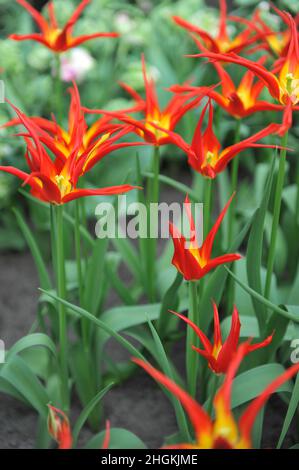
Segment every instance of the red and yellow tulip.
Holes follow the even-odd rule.
[[[69,421],[65,413],[59,409],[51,405],[48,405],[49,410],[48,419],[48,429],[49,433],[54,440],[58,443],[58,449],[71,449],[73,441],[72,434]]]
[[[72,35],[72,31],[82,12],[90,2],[92,0],[83,0],[74,12],[63,28],[58,25],[54,10],[54,5],[53,1],[48,2],[49,22],[33,7],[25,0],[16,0],[21,6],[25,8],[35,21],[41,32],[23,35],[15,34],[11,34],[9,38],[17,41],[32,40],[42,44],[53,51],[53,52],[60,53],[77,46],[92,39],[103,37],[116,37],[119,35],[115,32],[109,33],[96,33],[75,37]]]
[[[147,363],[138,358],[132,360],[141,367],[159,383],[162,385],[180,401],[185,409],[189,417],[193,427],[195,435],[195,441],[191,443],[183,443],[171,446],[172,448],[191,449],[248,449],[252,448],[251,432],[256,418],[259,412],[266,403],[272,393],[273,393],[284,383],[291,379],[299,370],[299,364],[294,365],[285,371],[266,387],[262,393],[250,403],[237,421],[234,416],[231,409],[231,396],[234,377],[244,357],[248,352],[249,342],[241,344],[229,366],[223,385],[219,389],[215,396],[213,403],[216,417],[212,419],[199,403],[198,403],[185,391],[162,373]]]
[[[48,419],[48,431],[51,436],[58,444],[58,449],[71,449],[73,445],[73,440],[72,433],[70,425],[69,420],[65,413],[59,409],[51,405],[48,405],[49,410]],[[102,445],[102,449],[108,449],[110,442],[110,422],[108,419],[106,422],[106,430],[104,438]]]
[[[235,118],[241,119],[261,111],[284,111],[284,106],[280,104],[275,104],[264,100],[260,100],[259,96],[266,85],[261,81],[254,81],[255,77],[254,73],[249,70],[243,76],[238,86],[235,85],[234,82],[229,74],[218,61],[213,63],[221,80],[221,93],[212,89],[208,95],[229,114]],[[171,91],[178,93],[194,93],[195,97],[199,93],[201,93],[201,87],[183,86],[179,86],[175,85],[170,88]],[[258,61],[261,65],[265,60],[265,56]]]
[[[176,312],[172,312],[188,324],[194,331],[200,340],[204,349],[200,349],[192,345],[192,348],[205,358],[208,362],[210,369],[217,374],[223,374],[227,373],[231,363],[236,353],[239,343],[241,325],[237,308],[234,307],[231,320],[231,328],[226,340],[223,343],[220,326],[218,309],[216,304],[213,301],[214,319],[214,340],[213,345],[203,331],[187,317]],[[273,335],[269,335],[264,341],[254,344],[249,344],[246,350],[246,354],[267,346],[272,340]]]
[[[261,64],[239,56],[235,54],[219,54],[211,52],[205,52],[201,54],[192,55],[199,57],[205,57],[213,61],[231,63],[243,66],[252,72],[263,82],[268,89],[272,97],[285,107],[283,123],[280,132],[282,134],[288,130],[292,123],[292,115],[293,109],[298,109],[299,97],[299,45],[297,27],[294,19],[287,13],[281,12],[286,22],[289,26],[290,36],[290,40],[288,50],[286,56],[279,59],[274,65],[271,72]]]
[[[214,37],[206,31],[188,22],[182,18],[177,16],[172,16],[175,23],[187,30],[195,41],[200,50],[204,51],[208,50],[215,53],[240,52],[250,45],[256,42],[259,37],[259,34],[253,34],[252,29],[248,28],[233,38],[230,38],[227,31],[227,7],[226,0],[220,0],[220,15],[219,28],[216,37]]]
[[[181,118],[191,109],[200,103],[201,99],[208,94],[211,88],[207,87],[202,87],[195,100],[193,94],[179,95],[175,95],[164,109],[161,109],[159,104],[154,81],[147,77],[144,57],[142,57],[142,63],[145,91],[145,100],[134,90],[126,84],[121,83],[121,85],[132,97],[137,104],[128,111],[132,112],[141,111],[144,115],[144,119],[142,120],[131,117],[127,113],[128,110],[123,110],[116,112],[112,112],[101,110],[95,110],[85,109],[89,112],[99,114],[104,114],[111,117],[116,118],[125,123],[132,126],[138,135],[147,142],[157,146],[166,145],[164,144],[172,143],[172,139],[169,137],[168,132],[174,130]],[[191,97],[194,100],[190,101]]]
[[[184,206],[189,220],[191,237],[188,243],[185,238],[171,222],[170,225],[170,232],[173,239],[174,249],[174,253],[172,263],[183,276],[185,280],[197,280],[201,278],[217,266],[237,260],[241,258],[241,255],[237,254],[226,254],[212,259],[211,256],[214,240],[223,219],[232,200],[233,195],[229,200],[223,209],[211,230],[208,234],[201,247],[198,244],[195,233],[195,227],[188,196],[187,195]]]
[[[56,157],[58,165],[60,160],[62,166],[76,149],[77,160],[81,159],[81,156],[85,160],[81,175],[85,172],[89,170],[97,163],[108,154],[123,147],[138,146],[144,144],[133,142],[117,142],[123,137],[133,130],[131,126],[111,123],[111,117],[105,116],[97,120],[89,128],[85,119],[85,114],[81,105],[80,97],[78,89],[74,81],[73,87],[69,89],[71,99],[68,117],[68,128],[64,129],[57,123],[55,117],[51,120],[39,117],[32,117],[28,118],[36,128],[39,139]],[[15,125],[22,124],[20,117],[7,122],[3,127],[7,127]]]
[[[28,117],[14,106],[12,106],[16,112],[19,120],[27,130],[29,134],[24,134],[24,138],[27,145],[27,149],[25,158],[30,171],[31,172],[27,173],[17,168],[10,166],[0,166],[0,170],[14,175],[21,179],[24,185],[28,184],[30,186],[32,195],[40,200],[54,204],[62,204],[84,196],[122,194],[135,188],[130,185],[123,185],[108,187],[97,189],[81,189],[77,187],[79,178],[87,172],[99,159],[103,157],[103,153],[97,151],[100,143],[96,141],[87,147],[87,149],[82,151],[83,136],[85,135],[85,127],[79,125],[82,124],[82,119],[77,121],[71,147],[68,150],[67,155],[64,153],[65,147],[59,145],[58,141],[46,134],[44,130],[35,121]],[[43,142],[53,152],[55,159],[52,160],[43,145]]]
[[[258,141],[271,134],[278,133],[281,126],[277,124],[271,124],[262,130],[246,139],[221,150],[221,145],[213,131],[213,105],[210,99],[202,112],[199,121],[195,130],[191,145],[187,143],[177,134],[173,132],[168,132],[170,140],[177,146],[181,148],[188,157],[188,163],[194,170],[209,178],[214,178],[225,169],[229,162],[238,154],[244,150],[250,148],[257,148],[261,147],[268,148],[277,148],[277,145],[270,145],[255,143]],[[209,115],[207,127],[204,132],[202,131],[204,116],[209,109]]]

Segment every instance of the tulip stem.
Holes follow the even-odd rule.
[[[55,75],[54,84],[54,109],[56,110],[57,114],[57,118],[60,125],[62,125],[63,113],[62,104],[63,106],[63,90],[61,76],[61,69],[60,54],[55,54],[54,57],[54,67],[55,67],[54,71],[53,71]]]
[[[79,297],[80,307],[85,306],[83,305],[84,299],[84,291],[82,271],[81,250],[81,245],[80,222],[80,200],[75,200],[75,224],[74,228],[75,232],[75,249],[76,255],[77,277]],[[82,318],[81,323],[82,334],[83,344],[86,349],[88,348],[88,323],[86,319]]]
[[[234,233],[234,227],[236,203],[235,201],[232,201],[231,206],[229,210],[229,214],[228,237],[228,246],[230,247],[233,239]],[[231,180],[231,193],[233,193],[237,190],[238,182],[239,161],[239,157],[235,156],[232,161]],[[238,119],[236,125],[234,141],[235,144],[240,141],[240,135],[241,121],[242,120]]]
[[[56,225],[56,230],[54,230],[55,235],[56,257],[56,264],[57,270],[56,275],[57,291],[58,297],[65,299],[66,297],[66,281],[65,268],[64,245],[63,220],[63,205],[54,206]],[[64,411],[67,412],[69,407],[68,378],[67,349],[66,306],[59,301],[58,307],[59,321],[59,335],[60,357],[61,387],[61,392],[62,406]]]
[[[158,204],[159,200],[159,182],[160,160],[160,156],[159,147],[155,145],[153,154],[152,167],[153,178],[150,182],[149,188],[148,209],[148,224],[149,248],[147,260],[148,260],[147,271],[148,269],[148,294],[150,302],[154,302],[156,298],[156,290],[155,286],[156,282],[156,262],[157,248],[158,226],[158,211],[151,210],[151,204]]]
[[[216,394],[219,385],[220,377],[215,373],[213,373],[213,375],[211,379],[211,384],[209,398],[208,396],[207,413],[210,415],[208,416],[212,416],[213,408],[213,404],[214,398]]]
[[[280,156],[278,173],[275,191],[274,208],[270,242],[267,270],[264,295],[268,300],[270,295],[271,289],[271,283],[274,266],[276,243],[281,209],[282,193],[283,190],[285,177],[286,159],[287,150],[286,149],[288,138],[288,133],[284,133],[286,134],[282,137],[281,146],[283,147],[280,152]]]
[[[209,232],[210,227],[212,204],[212,188],[213,180],[210,178],[206,178],[204,182],[204,198],[203,217],[204,237],[206,237]]]
[[[196,397],[196,393],[198,370],[199,363],[198,358],[198,353],[192,349],[192,346],[198,346],[198,339],[196,334],[192,328],[187,327],[186,342],[186,365],[187,377],[188,389],[191,396]],[[197,292],[197,283],[193,281],[190,281],[189,286],[189,318],[195,325],[199,326],[199,314]]]

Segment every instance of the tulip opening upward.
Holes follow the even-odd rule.
[[[72,35],[72,31],[82,12],[90,2],[92,0],[83,0],[74,12],[63,28],[60,28],[57,22],[54,10],[54,4],[52,0],[48,4],[49,22],[34,8],[25,0],[15,0],[24,8],[25,8],[35,21],[41,32],[23,35],[15,34],[11,34],[9,38],[17,41],[32,40],[42,44],[54,52],[59,53],[66,51],[83,43],[92,39],[103,37],[118,37],[118,34],[114,32],[110,33],[96,33],[75,37]]]
[[[237,254],[226,254],[215,258],[211,258],[212,249],[215,237],[219,229],[221,223],[232,200],[233,195],[229,200],[223,209],[211,230],[208,234],[201,247],[199,247],[195,234],[194,221],[191,212],[188,195],[185,200],[185,209],[189,219],[190,229],[192,237],[192,241],[189,245],[185,238],[171,222],[170,225],[170,232],[173,239],[174,249],[174,253],[172,263],[183,276],[185,280],[198,280],[204,276],[213,269],[219,265],[237,260],[241,258],[241,255]]]
[[[235,306],[234,308],[231,320],[231,328],[226,340],[223,343],[220,326],[218,309],[216,304],[213,301],[214,319],[214,344],[212,344],[205,334],[198,326],[185,316],[176,312],[170,311],[188,324],[192,328],[202,344],[204,349],[200,349],[191,344],[190,346],[207,360],[210,368],[215,374],[223,374],[227,373],[231,362],[236,352],[239,342],[241,325],[237,308]],[[270,335],[264,340],[262,342],[250,345],[246,349],[246,355],[258,349],[265,347],[271,343],[273,335]]]
[[[213,420],[206,411],[186,392],[169,378],[146,362],[138,358],[133,358],[133,362],[141,367],[159,383],[162,385],[181,402],[189,417],[193,427],[195,435],[195,442],[177,444],[169,447],[177,449],[246,449],[252,448],[251,434],[256,417],[271,395],[284,383],[291,379],[299,370],[299,364],[294,365],[285,371],[266,387],[262,393],[250,403],[242,413],[238,421],[234,418],[231,408],[231,397],[234,378],[241,363],[244,357],[247,353],[251,342],[246,342],[239,346],[232,361],[231,361],[223,384],[217,392],[213,401],[215,416]]]

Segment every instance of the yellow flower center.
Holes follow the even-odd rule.
[[[72,185],[69,180],[62,175],[61,174],[55,176],[55,181],[60,191],[61,195],[61,197],[63,197],[67,194],[71,192],[72,188]]]

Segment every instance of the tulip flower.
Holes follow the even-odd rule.
[[[55,117],[51,120],[39,117],[32,117],[28,118],[35,127],[39,139],[56,157],[58,167],[63,166],[76,148],[77,160],[81,159],[82,163],[84,162],[80,176],[85,172],[89,170],[105,156],[110,153],[121,148],[126,147],[143,145],[142,143],[130,142],[119,142],[117,141],[133,130],[131,126],[120,124],[112,124],[110,116],[105,116],[99,119],[89,127],[87,125],[84,112],[81,106],[80,97],[78,89],[74,81],[73,88],[69,89],[71,99],[68,117],[68,129],[64,129],[57,123]],[[22,124],[20,117],[7,122],[3,127],[7,127]]]
[[[159,383],[162,385],[180,401],[187,413],[194,429],[195,437],[195,441],[191,443],[184,443],[171,446],[172,448],[181,449],[248,449],[252,448],[252,443],[251,434],[256,417],[271,395],[284,383],[291,379],[299,370],[299,364],[294,365],[285,371],[266,387],[262,393],[250,403],[237,421],[234,416],[231,409],[231,396],[234,377],[244,357],[247,353],[249,342],[240,345],[231,362],[223,384],[219,389],[214,398],[213,402],[215,413],[215,417],[213,420],[204,409],[185,391],[162,373],[147,363],[138,358],[133,358],[133,362],[141,367]]]
[[[0,170],[14,175],[23,181],[24,185],[28,184],[31,189],[31,194],[35,197],[43,201],[58,205],[63,204],[78,198],[86,196],[99,195],[111,195],[125,193],[135,188],[130,185],[123,185],[108,187],[97,189],[81,189],[77,187],[78,181],[81,176],[86,173],[98,158],[97,151],[97,142],[91,150],[89,146],[87,150],[80,153],[80,149],[82,140],[75,139],[74,144],[70,152],[66,158],[62,151],[57,151],[57,147],[53,146],[52,150],[55,156],[55,161],[52,160],[42,144],[41,137],[44,131],[34,122],[14,106],[12,105],[20,121],[28,131],[28,135],[24,136],[27,146],[26,157],[26,161],[30,171],[31,172],[27,173],[17,168],[10,166],[0,166]],[[80,121],[78,121],[76,130],[80,128]],[[50,147],[49,141],[47,144]]]
[[[232,200],[233,195],[229,200],[223,209],[211,230],[208,234],[201,247],[200,248],[196,239],[194,221],[191,212],[190,203],[187,195],[184,205],[188,216],[190,227],[191,239],[189,243],[187,242],[185,238],[171,222],[170,225],[170,232],[173,239],[174,247],[174,253],[172,263],[183,276],[185,280],[197,280],[201,278],[217,266],[237,260],[241,258],[241,255],[237,254],[226,254],[212,259],[211,254],[215,237],[222,221]]]
[[[261,81],[254,82],[255,74],[249,70],[245,73],[238,86],[236,87],[230,75],[219,62],[214,62],[213,64],[216,69],[221,81],[222,93],[213,90],[210,91],[209,96],[228,113],[235,118],[240,119],[244,118],[256,112],[265,111],[283,111],[285,106],[276,104],[259,99],[259,96],[265,86],[263,82]],[[176,93],[194,93],[195,96],[201,93],[201,87],[183,86],[174,85],[169,89]],[[262,57],[257,63],[261,64],[265,61],[265,57]]]
[[[259,38],[263,40],[263,43],[257,46],[255,49],[264,49],[275,54],[276,56],[281,57],[286,55],[288,48],[291,36],[289,28],[283,31],[277,31],[271,28],[261,17],[261,10],[257,9],[253,15],[252,20],[248,20],[242,17],[230,16],[230,19],[234,21],[243,23],[245,24],[259,35]],[[275,11],[282,19],[285,22],[284,14],[277,8],[272,4],[271,6]]]
[[[203,51],[211,51],[215,53],[240,52],[250,45],[256,42],[260,35],[256,34],[252,35],[252,29],[247,28],[233,39],[230,38],[227,31],[227,7],[226,0],[220,0],[220,14],[219,29],[216,37],[214,37],[206,31],[196,26],[177,16],[172,16],[175,23],[187,30],[195,41],[199,49]]]
[[[154,81],[147,77],[144,58],[142,55],[142,65],[146,96],[144,100],[135,90],[125,84],[121,83],[121,85],[132,97],[137,104],[128,111],[132,112],[141,111],[144,115],[144,120],[138,120],[128,115],[126,111],[122,110],[117,112],[112,112],[101,110],[94,110],[86,109],[86,111],[97,114],[104,114],[120,120],[134,127],[136,133],[147,142],[157,146],[173,143],[167,132],[174,130],[179,121],[188,111],[196,106],[201,100],[205,96],[209,93],[211,87],[202,87],[196,99],[190,102],[190,98],[193,98],[193,94],[183,96],[175,95],[163,110],[160,107],[157,96]]]
[[[48,430],[50,435],[58,444],[58,449],[71,449],[73,444],[72,432],[69,421],[65,413],[59,409],[48,404],[49,411],[48,418]],[[108,419],[106,422],[106,430],[104,438],[102,445],[102,449],[108,449],[110,441],[110,422]]]
[[[201,54],[192,55],[192,57],[205,57],[213,61],[231,63],[243,66],[254,73],[267,87],[272,97],[276,99],[281,104],[285,106],[283,122],[280,132],[282,136],[290,127],[292,123],[292,113],[293,109],[299,109],[297,105],[299,102],[299,49],[298,34],[296,24],[293,18],[287,13],[283,13],[285,20],[289,26],[291,37],[288,49],[287,54],[276,62],[272,71],[268,71],[264,66],[258,63],[234,54],[219,54],[210,52],[206,52]]]
[[[204,349],[200,349],[192,345],[192,348],[207,360],[210,368],[215,374],[223,374],[227,373],[230,365],[236,353],[239,342],[241,325],[237,308],[234,307],[232,315],[230,332],[224,342],[222,340],[222,336],[220,327],[219,316],[217,306],[213,301],[214,319],[214,344],[212,344],[203,331],[187,317],[183,315],[173,311],[172,312],[184,321],[191,327],[198,337],[203,346]],[[272,340],[273,335],[269,335],[264,341],[252,345],[250,343],[246,349],[246,354],[267,346]]]
[[[173,132],[168,132],[170,140],[177,146],[181,148],[188,157],[188,163],[194,170],[209,178],[215,178],[218,173],[222,172],[233,158],[242,151],[248,148],[280,148],[275,145],[259,144],[255,142],[267,136],[278,132],[281,126],[277,124],[271,124],[262,130],[246,139],[221,150],[221,145],[213,131],[213,106],[211,100],[208,101],[202,112],[193,137],[191,145],[187,144],[179,135]],[[202,126],[205,115],[209,108],[209,116],[206,130],[202,134]]]
[[[64,412],[48,404],[49,411],[48,418],[48,429],[49,433],[54,440],[58,443],[58,449],[68,449],[72,448],[72,434],[69,421],[67,417]]]
[[[10,35],[9,38],[17,41],[32,40],[42,44],[54,52],[59,53],[66,51],[83,43],[92,39],[103,37],[116,37],[119,35],[115,32],[109,33],[96,33],[75,37],[72,35],[72,31],[82,12],[90,2],[90,0],[83,0],[74,12],[63,28],[58,25],[54,10],[54,5],[52,1],[48,2],[49,22],[34,8],[25,0],[16,0],[21,6],[25,8],[35,21],[41,32],[23,35],[15,34]]]

